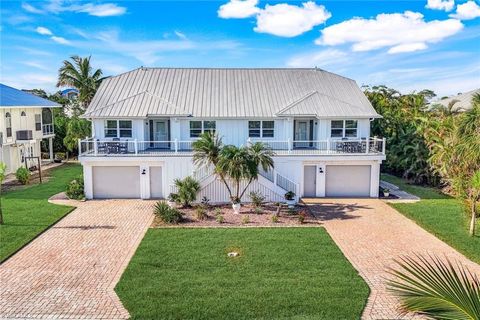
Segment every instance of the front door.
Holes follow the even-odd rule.
[[[153,122],[154,126],[153,135],[154,133],[154,147],[157,148],[163,148],[161,149],[169,148],[168,137],[168,121],[164,120],[158,120]]]
[[[316,197],[316,166],[314,165],[309,165],[304,167],[304,197]]]
[[[295,138],[298,142],[294,142],[294,147],[299,148],[303,148],[308,147],[308,141],[307,143],[308,137],[308,121],[297,121],[296,127]]]

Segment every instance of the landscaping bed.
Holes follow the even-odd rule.
[[[182,228],[160,228],[149,230],[145,236],[115,290],[133,319],[310,319],[359,319],[369,294],[369,288],[323,228]],[[238,257],[228,257],[228,252],[238,252]]]
[[[318,224],[314,217],[311,215],[306,207],[302,205],[298,205],[293,209],[289,209],[286,205],[282,204],[278,213],[278,203],[264,203],[261,207],[257,207],[251,204],[243,204],[240,213],[236,214],[230,205],[212,205],[204,206],[200,204],[189,208],[177,208],[183,217],[179,223],[175,224],[168,224],[164,222],[157,215],[151,227],[179,226],[182,227],[227,227],[249,226],[253,227],[266,226],[278,227],[285,226],[314,226]]]

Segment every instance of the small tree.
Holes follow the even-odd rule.
[[[178,189],[177,196],[178,201],[182,204],[183,207],[190,207],[191,203],[196,200],[197,194],[200,190],[200,186],[199,182],[189,176],[182,179],[176,179],[175,184]]]
[[[1,185],[2,185],[4,180],[5,180],[6,175],[6,171],[7,167],[5,163],[1,162],[0,163],[0,224],[1,226],[4,222],[3,217],[3,212],[1,200]]]
[[[470,180],[470,186],[468,194],[469,202],[470,203],[471,217],[469,232],[471,236],[475,236],[476,216],[476,205],[479,200],[480,202],[480,170],[479,170],[474,173]]]

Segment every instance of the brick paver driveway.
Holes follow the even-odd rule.
[[[137,200],[108,200],[75,203],[76,209],[62,220],[0,266],[0,318],[108,319],[124,319],[129,317],[127,310],[123,307],[113,289],[153,219],[152,202]]]
[[[345,255],[371,288],[371,294],[363,314],[363,319],[397,319],[401,318],[396,311],[397,300],[385,291],[385,277],[389,277],[385,271],[387,267],[393,266],[392,260],[397,257],[412,253],[428,253],[447,257],[453,261],[457,260],[463,263],[472,271],[480,275],[480,266],[472,262],[446,244],[435,237],[382,201],[373,199],[307,199],[303,201],[310,205],[310,209],[324,226]]]

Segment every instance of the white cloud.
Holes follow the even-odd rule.
[[[73,6],[69,7],[69,11],[82,12],[87,13],[90,15],[100,17],[114,16],[118,16],[122,15],[126,13],[126,8],[113,3],[98,4],[86,3],[88,4],[77,6]]]
[[[187,38],[187,36],[183,33],[179,31],[174,31],[174,34],[179,38],[183,40],[186,40]]]
[[[34,61],[23,61],[22,64],[38,69],[46,71],[51,71],[51,67],[45,65],[41,63]]]
[[[259,0],[230,0],[228,3],[221,5],[217,12],[219,17],[226,19],[233,18],[246,18],[256,14],[261,10],[257,6]]]
[[[114,3],[104,3],[100,4],[88,3],[84,3],[77,1],[52,0],[41,7],[42,8],[34,7],[27,3],[22,3],[22,8],[26,11],[32,13],[40,14],[47,13],[51,13],[58,14],[62,12],[69,12],[86,13],[92,16],[102,17],[113,16],[118,16],[122,15],[126,13],[127,9]]]
[[[309,0],[308,2],[302,3],[302,7],[287,4],[267,5],[257,16],[257,25],[253,30],[260,33],[267,33],[283,37],[294,37],[311,30],[317,25],[321,24],[331,17],[331,13],[327,11],[323,5],[319,5]]]
[[[41,34],[42,35],[53,35],[53,34],[48,28],[42,27],[40,26],[35,29],[37,33]]]
[[[427,3],[426,8],[437,10],[451,11],[453,8],[455,3],[454,0],[428,0]]]
[[[72,43],[68,40],[62,37],[58,36],[51,36],[51,39],[56,42],[60,44],[68,45]]]
[[[300,68],[304,67],[308,68],[317,66],[318,67],[325,67],[340,64],[344,62],[348,59],[348,55],[346,52],[335,49],[328,49],[317,52],[311,52],[309,53],[296,55],[288,59],[286,63],[288,67],[293,67]]]
[[[373,19],[355,18],[327,27],[321,31],[321,37],[316,40],[316,44],[333,46],[351,43],[353,51],[368,51],[383,48],[389,48],[389,53],[409,52],[426,49],[429,43],[435,43],[455,34],[463,28],[463,24],[456,19],[425,21],[422,14],[409,11],[405,11],[404,13],[380,14]]]
[[[480,6],[476,4],[476,2],[472,0],[469,1],[460,5],[457,5],[456,12],[455,14],[451,14],[450,17],[462,20],[468,20],[480,17]]]
[[[26,11],[32,13],[39,14],[43,14],[44,12],[44,11],[37,8],[27,3],[22,3],[21,7]]]

